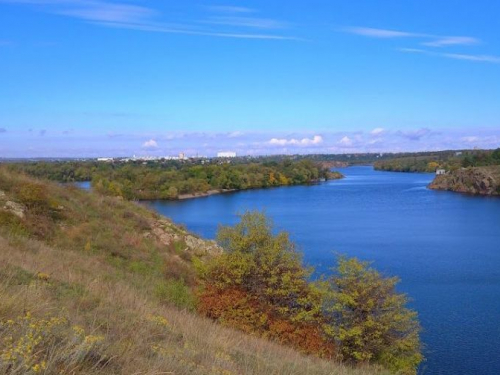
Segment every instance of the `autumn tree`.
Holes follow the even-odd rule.
[[[286,232],[273,233],[273,226],[263,213],[247,213],[241,216],[241,221],[233,227],[221,227],[216,238],[225,250],[224,254],[212,260],[201,272],[204,283],[204,287],[199,296],[199,310],[207,316],[224,324],[252,333],[271,338],[298,348],[304,352],[327,356],[331,356],[334,352],[332,343],[328,341],[322,331],[321,304],[321,295],[308,281],[311,271],[303,266],[301,257]]]
[[[338,347],[341,358],[345,361],[356,363],[369,362],[378,363],[395,372],[406,374],[415,374],[418,364],[423,360],[419,338],[420,328],[416,313],[406,307],[408,300],[406,296],[397,292],[395,287],[399,281],[396,277],[388,278],[384,277],[366,263],[353,258],[340,257],[332,275],[325,284],[323,308],[326,322],[325,331],[334,341]]]

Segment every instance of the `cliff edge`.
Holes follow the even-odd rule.
[[[444,190],[457,192],[477,195],[492,196],[500,196],[500,166],[490,166],[486,167],[479,167],[463,168],[441,175],[437,175],[429,186],[430,189],[439,190]]]

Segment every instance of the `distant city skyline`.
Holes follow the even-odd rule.
[[[417,151],[474,148],[495,148],[500,146],[500,49],[499,2],[480,0],[473,2],[462,0],[391,0],[367,2],[323,1],[247,1],[155,2],[148,0],[0,0],[0,157],[79,157],[196,154],[211,156],[230,150],[240,155]]]

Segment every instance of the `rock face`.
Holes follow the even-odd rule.
[[[500,196],[500,166],[494,166],[492,167],[484,167],[464,168],[441,175],[437,175],[433,181],[429,186],[430,189],[451,191],[476,195],[495,196]]]
[[[153,235],[165,246],[172,246],[176,244],[183,247],[179,250],[198,256],[216,256],[222,254],[223,250],[215,241],[198,238],[169,221],[165,219],[160,219],[151,223],[152,228],[151,233],[147,233],[146,236]]]

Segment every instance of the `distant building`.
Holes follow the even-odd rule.
[[[106,162],[112,162],[113,160],[113,158],[97,158],[97,161]]]
[[[232,158],[236,157],[236,152],[218,152],[217,155],[218,158]]]
[[[185,154],[182,152],[180,152],[179,155],[179,160],[183,160],[186,159]]]
[[[455,155],[457,156],[461,156],[462,154],[462,152],[456,152]]]
[[[446,174],[446,170],[444,169],[437,169],[436,171],[436,175],[442,175]]]

